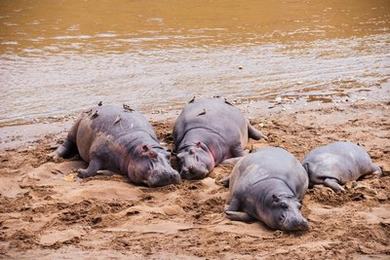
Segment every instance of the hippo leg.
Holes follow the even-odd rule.
[[[96,158],[92,158],[90,162],[88,167],[85,169],[81,169],[81,168],[77,170],[78,174],[78,177],[83,178],[91,177],[97,175],[99,170],[101,170],[101,168],[102,164],[100,160]]]
[[[382,169],[378,166],[373,164],[372,166],[373,170],[373,173],[372,174],[380,176],[383,174],[382,171]]]
[[[229,165],[234,166],[242,157],[243,156],[239,157],[238,157],[227,159],[220,163],[222,165]]]
[[[70,157],[76,154],[77,152],[77,147],[75,143],[68,139],[66,139],[64,143],[58,147],[54,154],[53,153],[53,158],[57,157],[55,156],[65,158]]]
[[[338,182],[336,179],[330,178],[326,178],[325,180],[324,178],[323,184],[328,187],[335,191],[336,192],[344,192],[345,190]]]
[[[253,139],[256,140],[260,140],[262,138],[266,140],[268,139],[265,135],[255,128],[248,122],[248,137]]]
[[[233,197],[231,201],[230,202],[229,206],[225,209],[225,213],[228,219],[235,221],[251,222],[254,221],[254,218],[253,218],[246,213],[247,212],[238,211],[240,205],[239,200]]]
[[[233,211],[225,211],[226,216],[231,220],[236,221],[249,222],[253,222],[255,219],[250,216],[245,212]]]
[[[231,150],[231,154],[233,158],[238,157],[242,157],[246,154],[245,153],[241,145],[242,144],[238,144],[233,148]]]
[[[57,150],[48,155],[52,157],[54,161],[57,161],[60,157],[64,158],[68,158],[73,156],[77,154],[78,152],[77,146],[76,143],[76,137],[78,129],[79,124],[81,120],[81,118],[76,121],[76,122],[72,127],[69,132],[63,144],[56,149]]]

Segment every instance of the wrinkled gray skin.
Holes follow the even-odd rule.
[[[180,175],[171,166],[169,161],[170,155],[159,143],[152,127],[144,116],[140,113],[125,107],[103,105],[91,109],[82,113],[70,131],[64,143],[54,152],[54,157],[69,157],[78,153],[83,160],[90,163],[87,169],[78,169],[79,177],[84,178],[96,175],[103,170],[107,170],[117,172],[128,175],[129,179],[136,184],[143,184],[151,187],[162,186],[180,182]]]
[[[305,170],[297,159],[291,154],[284,149],[273,147],[267,147],[256,150],[256,152],[245,156],[235,165],[229,180],[229,195],[227,201],[228,205],[225,210],[228,219],[248,222],[256,219],[261,221],[271,228],[287,231],[303,231],[309,228],[308,222],[302,215],[300,211],[301,205],[301,201],[308,187],[308,178]]]
[[[186,179],[200,179],[206,177],[213,169],[216,166],[225,160],[230,158],[239,157],[244,155],[244,149],[248,141],[248,137],[257,140],[265,136],[254,128],[238,109],[222,98],[216,97],[205,99],[194,99],[187,104],[177,119],[174,128],[173,134],[175,149],[177,156],[181,176]]]
[[[318,184],[322,184],[338,192],[344,191],[344,188],[340,185],[344,185],[346,182],[356,180],[365,175],[372,174],[381,174],[381,169],[373,163],[367,152],[361,147],[355,144],[348,142],[337,142],[322,146],[313,150],[304,158],[303,165],[307,172],[310,180],[310,185]]]

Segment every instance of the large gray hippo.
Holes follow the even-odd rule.
[[[217,165],[226,159],[243,156],[245,147],[248,141],[248,137],[258,140],[265,136],[253,127],[240,111],[240,110],[229,103],[223,98],[217,97],[212,98],[198,99],[191,100],[185,107],[177,119],[174,128],[173,134],[175,149],[177,155],[181,177],[188,179],[198,179],[206,177],[213,169]]]
[[[172,168],[169,161],[170,155],[159,143],[152,127],[143,115],[125,106],[121,107],[104,105],[95,107],[87,111],[83,112],[69,132],[64,144],[58,147],[54,154],[55,157],[68,157],[78,153],[84,161],[89,162],[88,168],[84,169],[78,169],[79,177],[83,178],[96,175],[101,170],[118,171],[129,176],[130,181],[136,184],[144,184],[151,187],[162,186],[180,182],[180,176],[177,171]]]
[[[266,147],[255,150],[257,151],[245,156],[235,165],[229,180],[229,195],[227,201],[227,206],[225,212],[229,219],[247,222],[256,219],[261,221],[271,228],[289,231],[300,231],[307,230],[309,226],[307,221],[300,212],[301,202],[308,187],[308,178],[306,173],[300,162],[291,154],[282,148],[270,147]]]
[[[381,169],[373,163],[367,152],[361,147],[350,142],[336,142],[316,148],[306,155],[303,161],[303,165],[307,172],[310,180],[310,185],[318,184],[322,184],[329,187],[337,192],[344,191],[344,188],[340,185],[344,185],[346,182],[356,180],[365,175],[372,174],[381,174]]]

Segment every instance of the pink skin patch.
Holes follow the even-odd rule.
[[[210,168],[211,171],[215,166],[215,163],[216,159],[215,161],[216,156],[214,151],[213,153],[213,150],[208,147],[208,146],[201,142],[197,142],[196,145],[197,147],[201,148],[206,151],[209,155],[211,159],[212,164]]]
[[[207,151],[211,159],[212,163],[212,167],[209,168],[212,169],[215,167],[215,156],[212,150],[211,149],[207,149]]]

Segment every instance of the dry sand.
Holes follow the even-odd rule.
[[[75,176],[75,169],[85,164],[77,159],[53,163],[47,155],[58,145],[65,133],[44,136],[32,144],[13,149],[3,150],[0,154],[0,258],[40,259],[89,257],[93,259],[116,257],[137,258],[144,257],[160,259],[181,258],[242,258],[299,259],[303,258],[336,259],[354,258],[363,259],[371,257],[389,259],[390,251],[390,178],[389,174],[390,148],[389,132],[390,128],[389,102],[362,99],[337,105],[332,103],[301,109],[283,109],[260,116],[251,116],[251,121],[269,137],[269,141],[249,142],[252,147],[272,145],[286,148],[300,159],[312,148],[337,140],[351,140],[365,146],[375,162],[383,167],[385,174],[381,177],[372,177],[348,184],[344,194],[336,194],[328,188],[316,187],[308,191],[303,204],[303,213],[310,222],[310,231],[303,233],[288,233],[270,230],[260,223],[247,224],[226,219],[223,212],[227,189],[220,184],[220,180],[230,172],[232,166],[218,166],[207,179],[199,181],[184,181],[180,185],[157,188],[138,187],[128,183],[128,179],[119,175],[94,177],[82,181]],[[169,145],[173,144],[170,129],[174,121],[154,122],[159,137]]]

